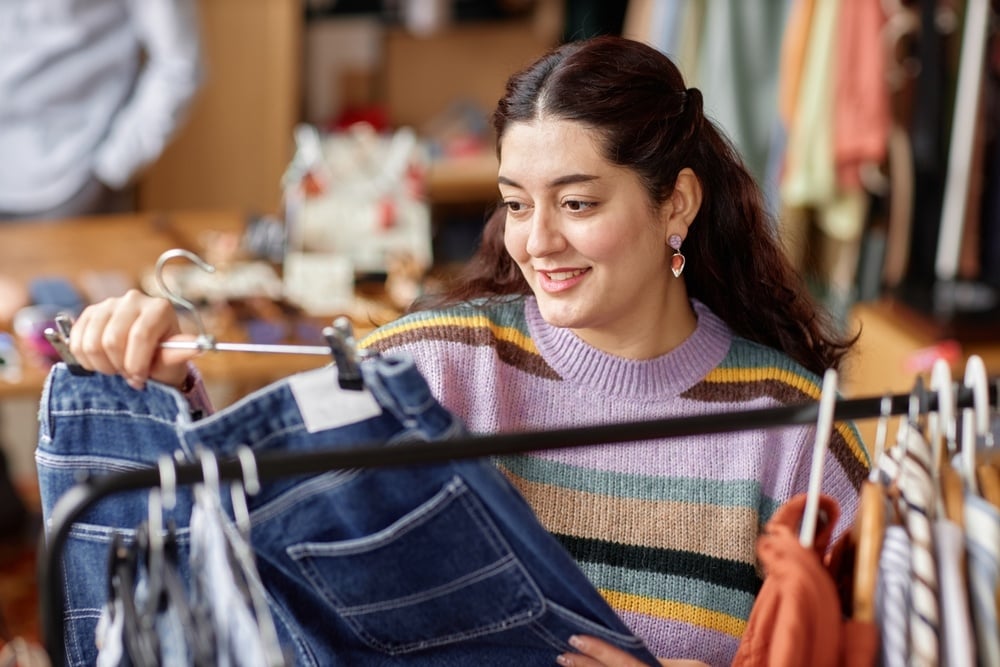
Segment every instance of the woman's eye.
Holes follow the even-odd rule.
[[[514,201],[508,201],[503,203],[511,213],[515,213],[521,211],[524,207],[520,202]]]
[[[576,200],[568,200],[563,203],[570,211],[577,212],[590,208],[596,205],[594,202],[588,202]]]

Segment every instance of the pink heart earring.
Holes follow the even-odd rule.
[[[679,234],[671,234],[668,239],[668,245],[675,251],[671,258],[671,270],[675,277],[680,277],[684,269],[686,262],[685,256],[680,251],[682,240]]]

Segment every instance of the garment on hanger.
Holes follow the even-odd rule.
[[[965,498],[965,512],[966,528],[965,535],[968,564],[969,595],[976,636],[979,665],[1000,665],[1000,625],[998,625],[997,592],[1000,585],[1000,512],[985,499],[970,491]]]
[[[940,617],[939,590],[933,524],[937,493],[931,474],[931,449],[917,425],[905,421],[900,428],[899,441],[882,461],[894,461],[897,466],[891,478],[895,480],[901,496],[900,510],[903,525],[909,537],[911,582],[909,618],[909,655],[920,665],[937,665],[940,657]]]
[[[879,561],[878,591],[876,597],[876,622],[879,629],[881,665],[885,667],[905,667],[909,664],[909,610],[911,606],[911,548],[909,536],[901,525],[890,525],[886,529]]]
[[[734,662],[734,667],[766,666],[771,667],[862,665],[874,665],[877,649],[876,627],[870,623],[852,623],[842,620],[842,604],[829,561],[825,558],[840,512],[836,501],[828,496],[819,496],[819,515],[825,517],[818,528],[812,550],[801,547],[798,532],[807,498],[800,494],[787,502],[775,513],[757,544],[761,565],[766,575]]]
[[[99,651],[96,660],[97,667],[117,667],[123,664],[156,664],[165,667],[213,667],[217,664],[213,629],[210,617],[189,603],[186,582],[180,579],[176,569],[176,536],[170,531],[161,544],[154,547],[151,543],[148,523],[137,527],[134,541],[126,542],[122,534],[113,535],[108,556],[109,597],[97,622],[94,642]]]
[[[227,521],[219,502],[218,491],[201,484],[194,489],[195,502],[190,519],[190,559],[194,578],[192,582],[194,605],[207,611],[215,629],[215,664],[219,667],[265,667],[284,664],[280,651],[274,656],[276,638],[272,624],[268,626],[269,633],[261,632],[260,620],[273,623],[268,613],[263,620],[257,618],[248,595],[244,594],[243,587],[252,588],[263,593],[263,585],[255,569],[250,571],[232,562],[237,555],[231,553],[231,540],[241,540],[232,524]]]
[[[939,517],[934,526],[941,602],[941,618],[942,662],[950,667],[974,667],[976,663],[975,636],[970,615],[969,597],[965,574],[965,537],[961,527],[948,519]]]
[[[601,637],[651,665],[658,664],[608,606],[556,540],[539,525],[528,505],[488,460],[477,460],[393,469],[343,470],[270,482],[248,501],[258,570],[272,600],[279,641],[290,650],[296,664],[451,664],[521,665],[548,662],[571,647],[565,642],[572,634],[585,633]],[[44,511],[48,517],[56,500],[77,481],[75,470],[98,473],[152,466],[161,454],[177,450],[193,461],[196,447],[206,447],[220,457],[234,456],[239,445],[250,444],[255,452],[343,449],[373,443],[404,447],[407,441],[444,439],[464,433],[463,426],[434,400],[422,376],[405,355],[363,361],[365,391],[341,390],[332,367],[288,377],[203,420],[192,421],[181,395],[173,389],[151,382],[143,392],[132,390],[117,376],[74,377],[60,364],[51,371],[43,395],[37,460]],[[145,494],[131,493],[102,501],[75,524],[64,549],[66,650],[70,665],[93,664],[92,636],[107,582],[93,576],[93,563],[104,561],[112,531],[131,531],[146,515]],[[190,532],[191,494],[179,489],[174,514],[181,537]]]

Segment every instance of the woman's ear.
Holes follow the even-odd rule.
[[[702,202],[702,187],[699,179],[691,169],[686,167],[681,170],[677,177],[673,191],[668,200],[669,205],[666,209],[668,234],[679,234],[686,237],[687,229],[698,213]]]

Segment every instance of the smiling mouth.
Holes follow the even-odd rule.
[[[538,271],[550,280],[555,281],[563,281],[571,279],[584,273],[588,269],[579,269],[575,270],[550,272],[551,271]]]

